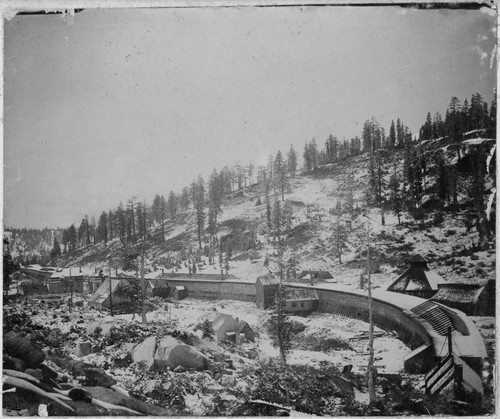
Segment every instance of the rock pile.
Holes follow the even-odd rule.
[[[46,357],[42,351],[28,339],[20,336],[12,331],[4,335],[3,385],[3,416],[38,416],[41,410],[51,416],[107,416],[114,415],[127,416],[134,415],[163,416],[176,414],[175,412],[143,402],[132,396],[125,390],[116,385],[116,380],[111,377],[102,369],[78,360],[73,360],[62,357]],[[68,375],[74,378],[78,377],[83,378],[84,385],[71,385]]]

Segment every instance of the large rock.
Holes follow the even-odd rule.
[[[202,353],[171,336],[166,336],[160,341],[154,357],[154,369],[160,370],[168,368],[172,370],[179,366],[189,369],[203,370],[207,368],[209,364],[209,360]]]
[[[92,346],[90,342],[85,342],[77,341],[74,353],[76,357],[82,357],[88,355],[92,352]]]
[[[133,350],[137,345],[136,343],[128,342],[124,342],[120,347],[121,350],[127,353],[131,353]]]
[[[34,344],[28,339],[21,337],[14,332],[9,332],[3,336],[3,345],[4,353],[11,356],[22,360],[28,368],[38,368],[45,359],[45,354]]]
[[[135,363],[144,362],[146,367],[149,370],[153,368],[156,349],[157,343],[157,339],[154,335],[146,339],[141,343],[134,347],[131,353],[133,362]]]
[[[118,382],[115,379],[106,374],[106,372],[102,369],[78,360],[71,360],[64,358],[54,357],[50,359],[60,367],[65,369],[72,374],[72,377],[85,376],[85,381],[87,385],[94,386],[110,387]]]

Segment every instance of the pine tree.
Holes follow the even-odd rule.
[[[454,142],[460,141],[462,132],[461,107],[459,99],[456,97],[452,97],[450,101],[446,115],[445,122],[446,133],[449,138]],[[457,145],[458,158],[460,159],[460,155],[459,150]]]
[[[52,257],[55,258],[61,256],[61,251],[59,243],[56,237],[54,237],[52,253]]]
[[[397,216],[398,220],[398,225],[402,224],[401,223],[401,214],[403,206],[402,201],[402,196],[400,188],[401,186],[399,177],[397,172],[396,163],[394,162],[393,168],[393,172],[389,181],[388,187],[391,192],[391,201],[393,213]]]
[[[272,219],[271,215],[272,211],[271,202],[271,184],[270,180],[265,180],[264,183],[265,200],[266,204],[266,215],[268,231],[271,231],[272,227]]]
[[[432,139],[432,120],[430,112],[428,112],[427,115],[426,120],[423,126],[421,127],[420,132],[420,141],[423,141]]]
[[[255,167],[253,163],[251,162],[250,162],[247,168],[248,177],[250,185],[251,186],[255,185],[254,184],[254,181]],[[222,183],[221,186],[222,188]]]
[[[129,229],[128,228],[129,224],[127,220],[126,215],[123,204],[124,203],[120,202],[118,208],[117,206],[116,214],[117,222],[118,236],[123,245],[125,243],[128,236]]]
[[[275,158],[274,164],[274,168],[275,178],[274,180],[278,190],[281,193],[282,201],[284,201],[284,193],[288,190],[289,186],[288,174],[283,157],[280,150],[278,151]]]
[[[136,218],[135,209],[135,201],[136,197],[134,196],[128,200],[127,205],[127,215],[128,227],[127,225],[128,233],[128,239],[131,240],[135,241],[136,239],[136,225],[135,216]]]
[[[63,252],[63,253],[67,253],[68,252],[68,248],[69,238],[68,229],[64,229],[62,233],[62,243],[64,247]]]
[[[287,169],[291,176],[294,177],[297,169],[297,156],[295,150],[294,150],[292,145],[291,144],[287,157]]]
[[[432,125],[432,138],[435,139],[441,138],[445,136],[446,135],[443,121],[440,113],[436,112],[434,115]]]
[[[165,197],[162,195],[156,194],[154,198],[151,210],[152,210],[152,214],[154,221],[160,224],[161,228],[161,241],[164,242],[165,240],[165,223],[167,208]]]
[[[309,148],[310,153],[311,163],[312,170],[314,170],[318,167],[319,163],[319,155],[315,138],[313,136],[313,138],[310,143]]]
[[[304,163],[304,171],[307,172],[311,171],[312,169],[312,161],[311,156],[310,147],[308,143],[306,143],[304,147],[303,157]]]
[[[392,119],[389,133],[388,148],[393,149],[396,145],[396,134],[394,121]]]
[[[275,233],[278,238],[278,242],[280,239],[280,237],[283,231],[283,217],[281,204],[279,200],[275,199],[273,207],[272,217],[273,221],[273,229]]]
[[[377,174],[375,157],[373,152],[369,152],[368,181],[366,192],[366,200],[369,205],[373,205],[377,203],[377,191],[378,187],[377,182]]]
[[[346,190],[345,197],[346,195],[345,201],[346,199],[346,211],[353,215],[354,203],[354,188],[353,190],[354,182],[354,178],[353,174],[351,170],[348,170],[346,174],[344,185],[344,189]]]
[[[143,205],[139,200],[136,204],[137,228],[138,237],[142,240],[144,240],[144,231],[143,227],[145,223]]]
[[[208,186],[209,215],[209,229],[211,234],[215,234],[217,230],[217,221],[218,217],[222,212],[223,184],[222,184],[221,175],[220,177],[215,169],[214,169],[209,179]]]
[[[376,160],[376,183],[377,191],[376,196],[377,204],[381,210],[381,224],[385,226],[384,206],[385,200],[384,196],[385,184],[384,177],[385,173],[383,169],[382,158],[381,153],[378,153]]]
[[[76,250],[78,242],[78,237],[76,228],[74,224],[73,224],[69,227],[68,232],[68,240],[69,250],[72,252]]]
[[[109,209],[107,217],[108,223],[108,237],[110,241],[114,239],[115,237],[115,215],[113,211]]]
[[[206,215],[205,215],[203,202],[198,202],[196,208],[197,233],[199,246],[200,250],[202,247],[202,239],[204,236],[205,221]]]
[[[396,143],[398,148],[399,148],[403,147],[405,142],[404,137],[403,129],[404,131],[404,129],[399,118],[398,117],[396,124]]]
[[[103,241],[105,246],[107,246],[108,238],[108,216],[107,214],[104,210],[100,215],[97,228],[97,233],[98,241]]]
[[[188,187],[184,187],[182,190],[179,204],[180,204],[181,209],[185,211],[189,208],[189,189]]]
[[[292,252],[288,257],[285,262],[285,277],[287,282],[296,282],[298,278],[299,274],[298,259],[296,254]]]
[[[347,240],[348,236],[346,227],[340,220],[338,217],[336,223],[334,227],[334,240],[335,252],[338,258],[339,264],[342,264],[342,260],[341,258],[344,251],[347,247]]]

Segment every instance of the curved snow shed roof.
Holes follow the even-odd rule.
[[[411,311],[428,300],[409,295],[390,292],[380,289],[373,289],[374,324],[387,331],[396,331],[400,339],[411,348],[415,349],[422,345],[431,345],[435,357],[441,357],[446,355],[446,336],[442,335],[438,329],[421,314]],[[287,288],[304,289],[314,290],[318,300],[318,311],[326,312],[368,321],[368,303],[366,291],[353,289],[343,284],[330,283],[322,286],[295,285],[287,284]],[[228,299],[244,301],[255,301],[256,295],[255,282],[209,281],[182,280],[169,281],[171,286],[175,284],[188,286],[191,298]],[[456,318],[460,319],[465,325],[469,334],[464,336],[459,330],[460,326],[452,330],[453,346],[453,351],[463,357],[470,364],[479,364],[486,355],[486,349],[482,338],[475,324],[463,312],[446,307],[447,316],[458,324]]]

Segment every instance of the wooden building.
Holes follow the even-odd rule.
[[[158,279],[150,279],[146,280],[146,295],[149,297],[158,297],[165,298],[169,297],[171,292],[171,288],[166,280],[157,278]]]
[[[293,314],[306,315],[317,309],[318,305],[318,299],[314,292],[314,290],[310,289],[295,289],[287,288],[285,291],[285,312]]]
[[[272,306],[274,303],[275,296],[279,286],[279,281],[275,278],[265,275],[263,276],[259,276],[255,284],[256,290],[256,304],[259,309],[266,309]]]
[[[471,316],[495,316],[495,280],[489,280],[486,284],[454,283],[439,284],[437,293],[431,299],[449,307],[457,309]]]
[[[426,299],[430,298],[438,291],[438,285],[446,282],[443,278],[428,268],[426,259],[419,255],[409,257],[409,268],[401,275],[388,287],[388,291],[410,295]]]
[[[212,327],[215,333],[217,343],[228,341],[233,341],[236,343],[240,343],[245,340],[254,341],[255,337],[255,333],[246,321],[244,321],[227,314],[219,314],[212,323]]]
[[[123,296],[116,295],[116,291],[121,284],[127,283],[127,279],[119,278],[106,278],[93,295],[89,298],[88,303],[89,307],[101,310],[104,308],[110,308],[110,301],[113,307],[114,307],[127,302],[127,298]],[[111,300],[109,299],[111,294]]]
[[[185,286],[179,285],[180,286],[175,286],[170,290],[171,296],[172,299],[177,300],[181,300],[185,298],[187,298],[189,293],[187,288]]]

